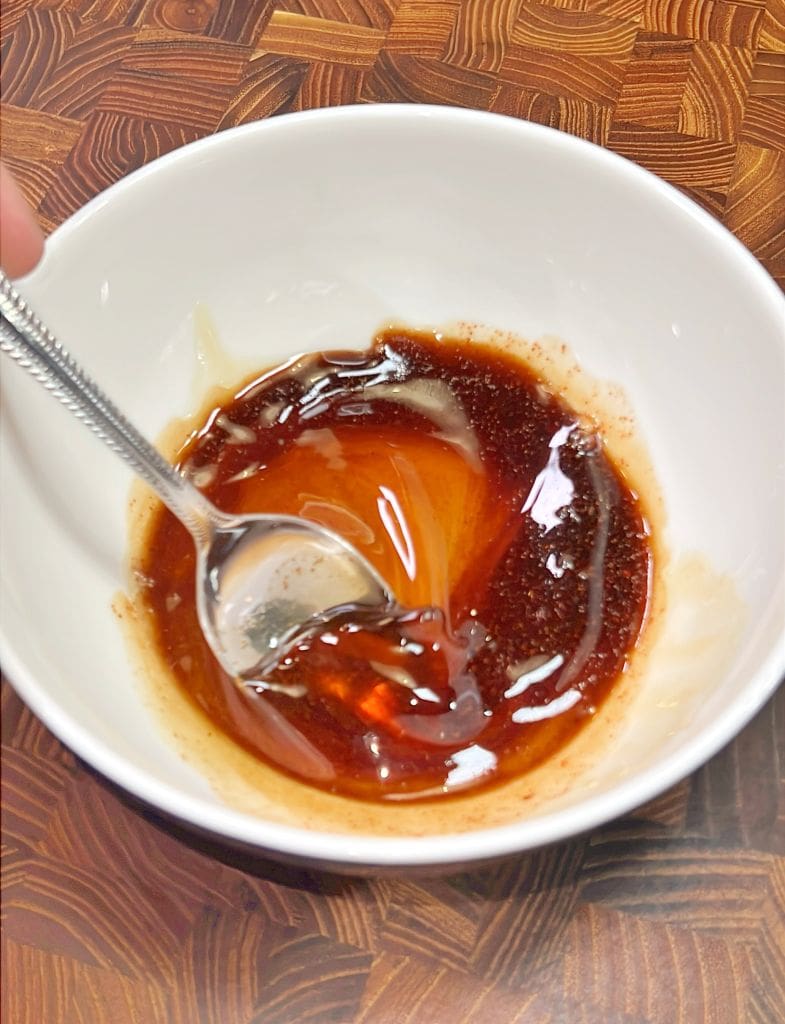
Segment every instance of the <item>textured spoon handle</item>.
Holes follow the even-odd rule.
[[[135,428],[85,373],[28,306],[4,274],[0,270],[0,350],[10,356],[82,421],[110,448],[122,457],[158,494],[197,538],[204,538],[217,514],[215,509],[183,476],[179,474]]]

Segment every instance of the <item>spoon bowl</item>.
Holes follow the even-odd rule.
[[[208,544],[197,539],[197,608],[200,624],[217,658],[226,672],[250,683],[274,666],[303,632],[347,610],[359,607],[392,608],[394,602],[388,587],[370,563],[340,536],[325,528],[296,517],[262,515],[228,516],[217,512]]]

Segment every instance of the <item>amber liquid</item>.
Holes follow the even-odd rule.
[[[194,552],[190,536],[163,507],[155,519],[139,570],[147,579],[145,595],[161,654],[181,687],[216,726],[257,756],[304,781],[338,793],[373,800],[430,799],[500,782],[550,757],[592,716],[624,669],[645,617],[651,561],[648,529],[638,502],[593,435],[521,363],[488,348],[411,333],[387,332],[366,352],[335,352],[303,357],[249,383],[229,404],[213,411],[182,453],[181,465],[217,506],[230,511],[301,515],[338,531],[374,562],[408,612],[393,620],[348,612],[302,638],[257,687],[239,686],[218,667],[199,630],[194,603]]]

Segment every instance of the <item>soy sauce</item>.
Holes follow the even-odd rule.
[[[228,511],[298,514],[342,533],[381,571],[406,611],[396,616],[349,611],[304,636],[255,687],[240,687],[220,670],[202,636],[195,614],[193,541],[166,508],[157,512],[138,568],[161,656],[177,682],[214,725],[260,758],[308,783],[341,794],[374,801],[429,799],[496,784],[550,757],[591,718],[623,672],[645,620],[652,560],[648,526],[638,500],[604,451],[600,439],[522,363],[489,347],[400,330],[384,332],[366,352],[336,351],[298,357],[250,382],[228,403],[212,411],[181,453],[180,466],[217,506]]]

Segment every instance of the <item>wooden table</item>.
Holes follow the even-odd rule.
[[[729,747],[701,771],[628,818],[560,847],[501,863],[493,869],[440,880],[345,880],[234,857],[161,823],[73,758],[5,686],[3,690],[4,1023],[11,1024],[301,1024],[777,1024],[785,1019],[785,688]],[[338,103],[407,100],[475,106],[542,122],[606,145],[664,176],[717,216],[785,283],[785,0],[245,0],[3,0],[2,151],[46,228],[54,227],[100,190],[146,161],[215,130],[281,112]]]

